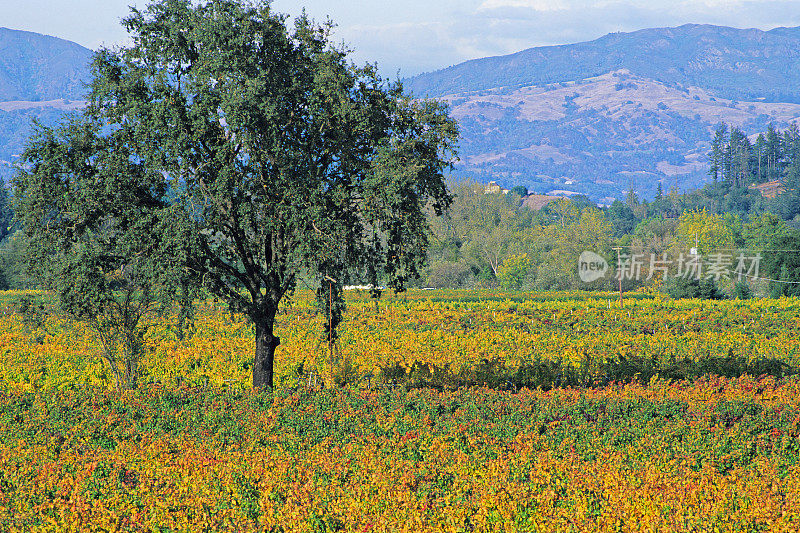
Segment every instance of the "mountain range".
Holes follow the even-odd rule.
[[[536,47],[509,55],[477,59],[404,80],[405,87],[416,96],[446,99],[461,127],[460,156],[455,172],[484,181],[494,180],[504,186],[524,185],[538,193],[583,194],[606,204],[632,187],[643,197],[651,197],[660,181],[664,190],[676,187],[683,190],[700,186],[706,181],[711,137],[721,121],[755,135],[772,123],[780,129],[800,120],[800,28],[778,28],[768,31],[701,25],[682,26],[611,34],[590,42],[558,46]],[[69,41],[29,32],[0,28],[0,160],[10,162],[19,154],[30,131],[32,117],[50,124],[83,105],[92,51]]]
[[[0,102],[13,101],[45,101],[63,99],[81,99],[86,92],[85,84],[89,77],[88,65],[93,51],[72,42],[31,32],[0,28]]]
[[[764,130],[772,122],[780,129],[800,120],[800,28],[778,28],[768,31],[701,25],[682,26],[611,34],[587,43],[533,48],[509,55],[474,60],[404,80],[405,87],[417,96],[447,99],[463,130],[458,171],[507,186],[524,185],[538,192],[583,193],[606,203],[632,187],[642,196],[653,196],[657,187],[686,189],[701,186],[706,180],[711,136],[720,121],[738,127],[750,136]]]
[[[81,107],[87,90],[86,84],[90,77],[89,63],[94,52],[75,43],[61,39],[30,32],[0,28],[0,161],[6,164],[0,166],[0,176],[7,179],[10,171],[8,165],[21,151],[25,141],[31,131],[31,121],[35,118],[46,124],[53,124],[63,117],[64,113]]]

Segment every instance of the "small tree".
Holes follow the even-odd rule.
[[[725,294],[720,291],[713,278],[704,278],[700,279],[687,277],[670,277],[665,282],[663,288],[672,298],[679,299],[683,299],[692,298],[717,300],[725,298]]]
[[[233,310],[245,313],[255,326],[253,386],[272,386],[275,351],[281,340],[274,334],[275,317],[282,298],[293,290],[299,273],[313,272],[320,281],[319,297],[341,300],[341,285],[356,276],[377,286],[379,277],[396,290],[403,290],[408,279],[418,274],[425,256],[427,223],[423,209],[429,203],[438,214],[450,203],[442,172],[450,166],[457,130],[443,103],[411,100],[399,83],[385,83],[370,65],[359,69],[347,62],[347,52],[329,43],[330,25],[317,26],[303,15],[288,29],[285,17],[272,12],[268,2],[162,0],[134,12],[124,22],[134,44],[118,51],[103,50],[95,59],[90,114],[104,124],[127,133],[132,149],[147,170],[171,179],[175,215],[172,226],[194,237],[191,267],[201,276],[207,288],[228,303]],[[325,322],[333,328],[335,316]]]
[[[501,287],[506,290],[520,290],[529,276],[532,268],[532,264],[526,252],[520,254],[513,254],[506,259],[500,267],[498,278]]]
[[[179,318],[185,318],[192,296],[190,273],[185,267],[184,253],[171,222],[171,208],[168,201],[168,185],[161,173],[150,171],[132,155],[122,129],[101,134],[101,126],[89,117],[74,119],[55,129],[38,126],[22,156],[23,167],[14,178],[16,213],[26,237],[23,260],[29,272],[45,287],[54,291],[62,308],[74,318],[85,321],[98,335],[118,389],[136,387],[139,373],[138,364],[144,349],[143,337],[153,318],[176,300],[183,304]]]
[[[518,185],[511,188],[510,192],[515,194],[521,197],[524,197],[528,195],[528,190],[526,186],[522,185]]]
[[[695,247],[696,242],[699,246],[698,251],[701,254],[707,254],[720,249],[733,249],[736,244],[736,238],[730,226],[723,216],[709,213],[704,209],[700,210],[685,211],[679,218],[676,230],[676,242],[686,248]]]

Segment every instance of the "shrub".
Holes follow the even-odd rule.
[[[735,285],[733,291],[733,297],[737,299],[748,299],[752,298],[752,290],[746,282],[739,281]]]
[[[714,279],[710,278],[697,279],[693,278],[674,277],[666,280],[663,286],[665,291],[673,298],[678,299],[698,298],[701,299],[723,299],[726,297],[724,293],[720,291]]]

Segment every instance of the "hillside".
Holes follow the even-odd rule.
[[[640,194],[651,195],[660,180],[665,190],[674,186],[685,188],[700,186],[706,177],[707,159],[713,127],[722,121],[751,133],[764,130],[769,122],[785,125],[800,118],[800,104],[755,102],[737,102],[713,96],[707,90],[695,87],[679,89],[622,71],[555,87],[529,87],[465,93],[445,97],[462,129],[460,170],[476,172],[508,185],[523,184],[538,192],[569,191],[584,193],[597,200],[618,196],[632,184]]]
[[[31,32],[0,28],[0,161],[10,162],[21,150],[24,142],[30,132],[31,119],[36,118],[46,123],[53,123],[63,116],[64,112],[80,108],[86,89],[85,84],[89,78],[88,65],[93,51],[72,42]]]
[[[700,186],[706,178],[707,156],[713,130],[721,120],[752,134],[763,130],[770,121],[783,128],[800,117],[800,49],[800,28],[780,28],[766,32],[710,26],[688,25],[677,28],[643,30],[626,34],[611,34],[590,43],[529,49],[512,55],[475,60],[404,81],[413,94],[441,97],[449,101],[462,128],[461,159],[457,169],[509,186],[522,184],[537,192],[570,191],[588,194],[594,199],[608,201],[633,185],[641,195],[651,196],[660,180],[665,188],[676,186],[684,189]]]
[[[81,99],[86,91],[84,84],[88,78],[88,64],[91,58],[92,51],[72,42],[31,32],[0,28],[0,102],[19,100],[28,101],[43,101],[59,99]]]
[[[584,193],[601,202],[622,196],[632,184],[641,196],[652,196],[659,180],[665,189],[675,186],[684,189],[700,186],[706,179],[707,155],[713,130],[720,121],[741,127],[748,135],[761,131],[771,122],[783,129],[800,116],[800,28],[779,28],[765,32],[704,25],[685,26],[611,34],[591,42],[529,49],[511,55],[474,60],[406,80],[405,86],[419,96],[441,97],[449,101],[462,129],[460,171],[486,181],[495,180],[507,187],[522,184],[537,192]],[[21,150],[34,117],[50,124],[81,105],[92,51],[67,41],[30,32],[0,28],[0,161],[11,161]]]
[[[800,101],[800,28],[777,28],[766,32],[754,29],[738,29],[720,26],[687,24],[676,28],[646,29],[629,33],[613,33],[593,41],[575,44],[532,48],[509,55],[472,60],[447,68],[405,80],[406,87],[419,96],[435,96],[500,87],[515,87],[572,81],[592,77],[625,68],[636,75],[670,84],[704,87],[719,96],[731,99],[765,99],[769,101]]]

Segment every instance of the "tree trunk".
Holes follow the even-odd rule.
[[[130,353],[124,362],[125,368],[125,385],[127,389],[132,390],[136,389],[138,386],[138,359],[130,356]]]
[[[255,321],[256,334],[255,353],[253,364],[253,369],[252,384],[253,388],[268,387],[273,388],[273,376],[274,356],[276,347],[280,345],[280,339],[273,335],[274,318],[265,320]]]

